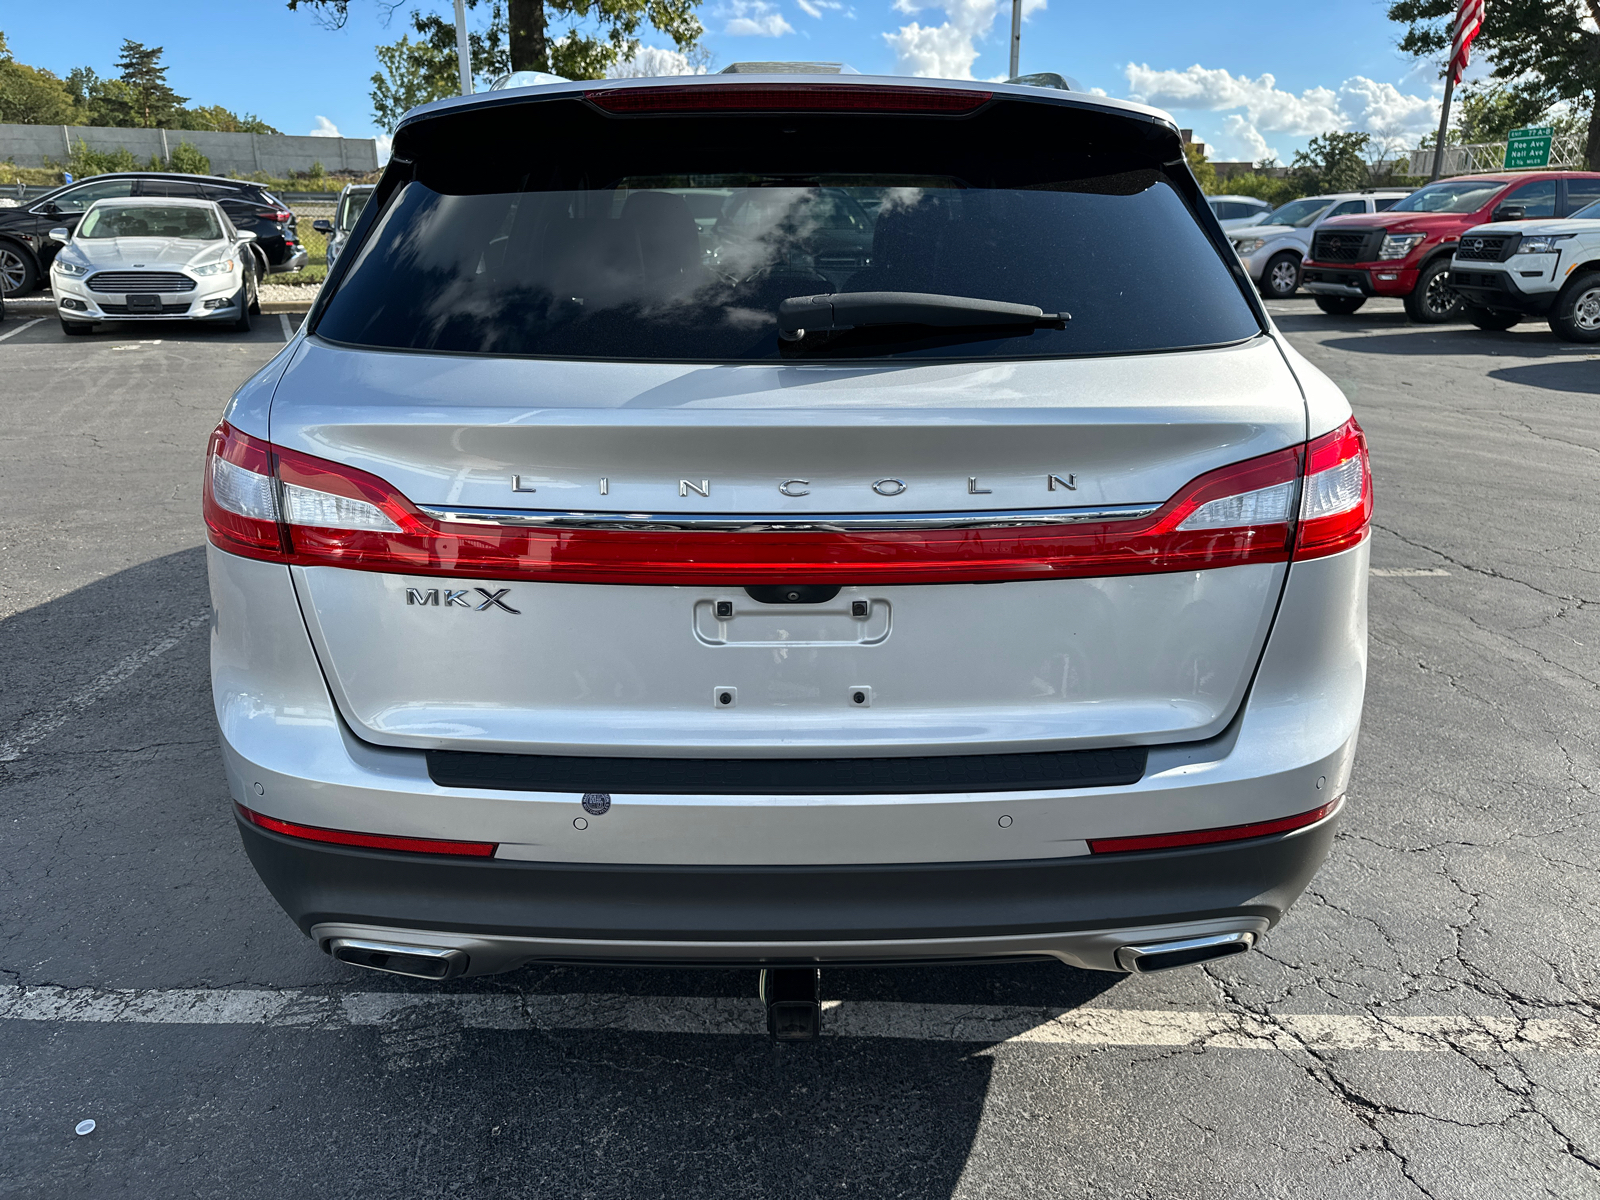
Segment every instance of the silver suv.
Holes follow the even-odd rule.
[[[1246,271],[1268,298],[1284,299],[1293,295],[1301,284],[1301,263],[1308,257],[1313,236],[1325,221],[1335,217],[1384,212],[1410,194],[1409,189],[1328,194],[1302,198],[1282,205],[1260,221],[1244,227],[1229,230],[1229,237]]]
[[[215,706],[241,834],[260,876],[304,933],[343,962],[433,979],[503,970],[531,960],[799,964],[1044,956],[1091,968],[1142,972],[1246,951],[1282,916],[1326,855],[1349,780],[1363,698],[1370,479],[1365,441],[1341,392],[1279,338],[1187,170],[1175,125],[1158,111],[1074,92],[881,78],[735,77],[576,83],[443,101],[409,114],[369,209],[295,341],[235,394],[210,442],[206,481]],[[839,264],[839,212],[871,221],[863,262]]]

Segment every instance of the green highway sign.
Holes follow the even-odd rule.
[[[1554,129],[1551,125],[1512,130],[1508,136],[1508,142],[1503,167],[1508,170],[1545,168],[1549,165]]]

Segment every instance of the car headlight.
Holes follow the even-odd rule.
[[[207,276],[232,272],[235,268],[235,261],[231,258],[226,259],[190,268],[192,273],[198,276]]]
[[[54,268],[60,270],[65,276],[78,277],[88,274],[89,267],[65,261],[58,256],[53,263]]]
[[[1393,235],[1385,236],[1378,255],[1380,260],[1404,259],[1418,244],[1425,240],[1426,235],[1421,233]]]
[[[1247,255],[1255,253],[1265,244],[1265,240],[1260,238],[1253,238],[1234,241],[1235,251],[1241,255]]]
[[[1558,234],[1556,235],[1539,235],[1524,237],[1516,249],[1515,254],[1532,254],[1555,253],[1559,251],[1559,244],[1576,235],[1570,234]]]

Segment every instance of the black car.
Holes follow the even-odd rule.
[[[130,172],[99,175],[58,188],[24,207],[0,209],[0,290],[19,295],[33,291],[43,282],[58,246],[47,237],[50,228],[74,228],[86,209],[96,200],[134,196],[185,197],[218,201],[237,229],[256,233],[255,244],[265,272],[294,271],[304,265],[308,254],[297,238],[295,217],[285,204],[258,183],[218,177],[152,172]]]

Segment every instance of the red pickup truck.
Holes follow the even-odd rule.
[[[1493,221],[1560,218],[1600,199],[1600,172],[1543,171],[1462,176],[1429,184],[1401,200],[1385,213],[1328,219],[1314,235],[1309,256],[1302,265],[1301,287],[1313,294],[1322,311],[1340,316],[1356,312],[1370,296],[1403,297],[1409,318],[1421,324],[1473,318],[1476,312],[1448,285],[1451,260],[1460,236],[1470,228]]]

